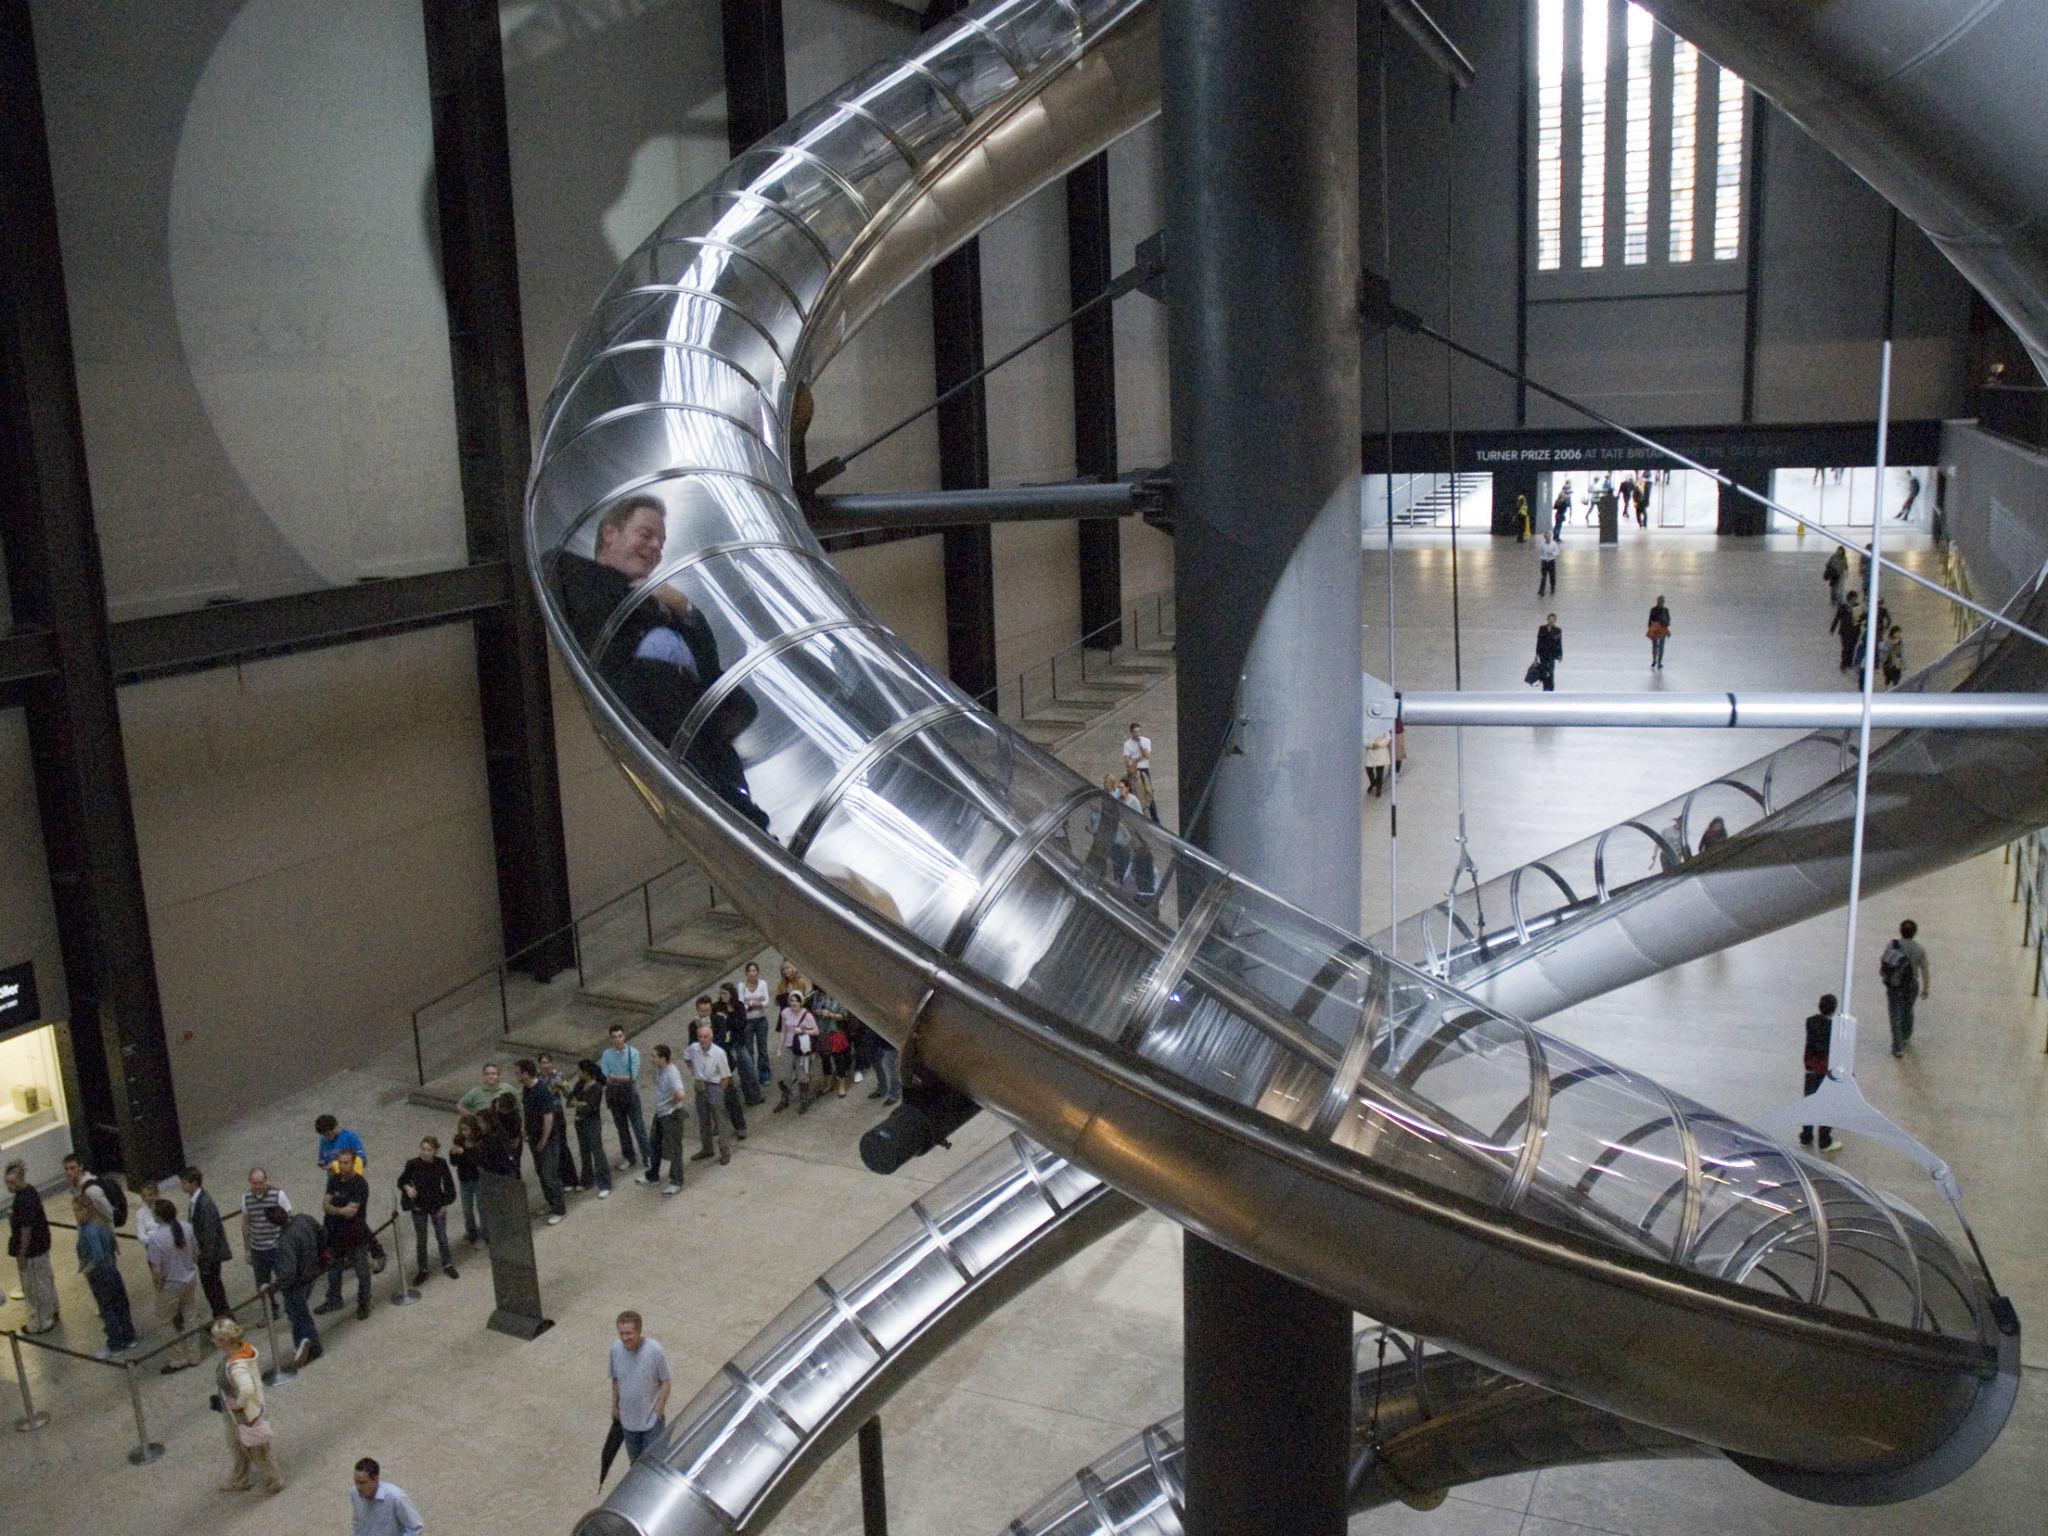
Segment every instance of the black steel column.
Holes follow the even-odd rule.
[[[504,560],[514,567],[508,605],[478,615],[473,626],[504,951],[542,979],[573,963],[572,936],[562,932],[572,920],[553,723],[548,650],[538,599],[526,577],[522,498],[530,447],[500,32],[496,0],[428,0],[422,6],[431,99],[441,264],[448,313],[459,458],[470,555],[474,560]]]
[[[942,534],[949,674],[954,684],[978,698],[996,689],[993,563],[992,534],[987,526],[947,528]],[[931,269],[932,311],[936,390],[942,394],[983,368],[985,352],[978,240],[968,242]],[[981,489],[989,484],[988,431],[985,388],[978,382],[938,408],[936,416],[941,489]],[[927,31],[967,8],[968,0],[932,0],[921,22]]]
[[[54,193],[27,0],[0,0],[0,523],[15,627],[47,632],[55,669],[25,683],[25,708],[49,875],[70,1004],[67,1083],[74,1084],[73,1139],[82,1156],[135,1177],[184,1164],[111,666],[103,576],[86,463]]]
[[[1169,324],[1180,612],[1178,696],[1181,805],[1209,796],[1191,834],[1229,864],[1352,932],[1360,915],[1362,697],[1354,686],[1305,687],[1305,679],[1360,676],[1358,8],[1312,0],[1162,0],[1161,63],[1168,248],[1174,272]],[[1189,1235],[1183,1248],[1189,1536],[1339,1536],[1347,1527],[1352,1315],[1348,1307]]]
[[[786,64],[781,0],[722,0],[723,61],[727,108],[729,153],[736,156],[785,121],[788,115]]]
[[[1078,479],[1114,480],[1118,473],[1118,435],[1112,305],[1104,304],[1075,319],[1071,327],[1071,346],[1076,474]],[[1085,163],[1066,178],[1067,226],[1071,306],[1077,307],[1102,292],[1113,278],[1108,158],[1104,153]],[[1121,530],[1116,520],[1084,519],[1077,524],[1081,631],[1096,648],[1109,649],[1119,645],[1122,590],[1120,555]]]

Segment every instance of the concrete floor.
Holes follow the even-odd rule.
[[[622,1185],[608,1202],[576,1196],[567,1223],[535,1234],[552,1331],[527,1345],[486,1331],[489,1273],[480,1253],[458,1253],[463,1279],[429,1281],[420,1304],[331,1328],[328,1357],[272,1400],[288,1491],[274,1499],[213,1492],[225,1456],[200,1373],[140,1382],[162,1461],[131,1468],[132,1423],[118,1372],[32,1354],[29,1379],[55,1422],[33,1436],[3,1435],[10,1529],[265,1532],[343,1530],[350,1463],[376,1454],[439,1532],[562,1532],[596,1499],[595,1460],[605,1427],[604,1353],[617,1309],[640,1308],[675,1365],[677,1407],[811,1278],[1002,1128],[977,1122],[945,1151],[885,1180],[860,1169],[854,1141],[872,1118],[866,1085],[803,1118],[764,1115],[729,1169],[699,1164],[675,1201]],[[1888,1532],[2039,1533],[2048,1499],[2048,1345],[2048,1222],[2036,1187],[2048,1147],[2048,1008],[2032,1000],[2009,878],[1995,853],[1866,904],[1857,983],[1869,998],[1878,947],[1901,916],[1916,916],[1935,961],[1935,990],[1908,1058],[1867,1051],[1861,1075],[1871,1097],[1954,1163],[1993,1266],[2037,1331],[2015,1419],[1982,1464],[1946,1491],[1903,1509],[1843,1512],[1797,1503],[1718,1460],[1611,1466],[1508,1478],[1466,1489],[1431,1514],[1386,1510],[1354,1522],[1355,1531],[1450,1536]],[[885,1411],[893,1531],[920,1536],[999,1530],[1058,1480],[1179,1404],[1178,1232],[1147,1217],[1080,1257],[935,1364]],[[1652,530],[1607,551],[1568,537],[1556,601],[1537,603],[1533,549],[1460,535],[1464,680],[1471,687],[1516,686],[1543,609],[1554,605],[1567,634],[1561,688],[1838,687],[1815,547]],[[1800,1022],[1815,994],[1840,982],[1842,918],[1820,919],[1574,1010],[1552,1026],[1721,1109],[1754,1114],[1796,1093]],[[1758,733],[1470,731],[1464,747],[1471,848],[1485,875],[1579,837],[1773,746]],[[246,1121],[196,1151],[226,1204],[249,1163],[263,1161],[294,1196],[314,1195],[312,1116],[331,1107],[366,1135],[380,1219],[399,1159],[444,1117],[404,1104],[400,1082],[361,1071],[288,1095],[254,1078]],[[1456,788],[1451,734],[1415,730],[1403,782],[1398,894],[1389,893],[1388,807],[1366,802],[1368,926],[1440,896],[1452,865]],[[1402,685],[1450,686],[1449,551],[1443,535],[1403,535],[1394,565]],[[1153,737],[1163,815],[1175,811],[1171,680],[1075,740],[1068,761],[1099,778],[1132,717]],[[810,1536],[859,1530],[857,1472],[850,1449],[825,1467],[774,1528]],[[1906,592],[1895,602],[1914,666],[1937,656],[1953,631],[1939,601]],[[1923,1175],[1852,1140],[1842,1163],[1930,1211],[1936,1203]],[[1384,556],[1370,553],[1365,614],[1368,663],[1384,673]],[[1667,672],[1648,673],[1643,614],[1660,590],[1675,611]],[[66,1338],[97,1343],[83,1286],[64,1275]],[[146,1301],[139,1258],[129,1252],[132,1292]],[[680,1038],[669,1020],[640,1043]]]

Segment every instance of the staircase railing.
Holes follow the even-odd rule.
[[[974,701],[1012,725],[1047,707],[1100,704],[1099,713],[1108,713],[1116,705],[1090,695],[1119,665],[1120,654],[1157,650],[1172,643],[1175,632],[1175,594],[1168,589],[1141,599],[1123,614],[977,696]]]

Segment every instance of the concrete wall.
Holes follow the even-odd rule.
[[[2048,558],[2048,521],[2040,510],[2048,505],[2048,454],[1980,430],[1971,423],[1944,423],[1941,445],[1944,515],[1949,534],[1961,551],[1975,597],[1980,602],[1999,605],[2039,572]]]

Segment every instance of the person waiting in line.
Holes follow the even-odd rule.
[[[302,1368],[323,1355],[323,1347],[310,1303],[312,1288],[324,1272],[321,1261],[323,1237],[321,1224],[306,1212],[293,1212],[286,1218],[273,1250],[274,1284],[289,1322],[295,1353],[295,1365]]]
[[[1564,656],[1561,628],[1554,612],[1547,615],[1543,625],[1539,626],[1536,637],[1534,670],[1544,692],[1555,691],[1555,669]]]
[[[223,1266],[233,1257],[223,1219],[216,1203],[203,1186],[203,1173],[197,1166],[185,1168],[180,1175],[181,1186],[187,1197],[187,1218],[196,1239],[200,1286],[214,1316],[228,1315],[229,1309],[221,1273]]]
[[[774,1076],[770,1050],[771,1012],[775,1004],[769,985],[761,975],[759,964],[751,961],[746,964],[737,994],[744,1008],[755,1051],[757,1079],[764,1093]]]
[[[51,1227],[39,1192],[28,1179],[25,1161],[15,1158],[5,1166],[5,1186],[12,1196],[9,1213],[8,1253],[15,1260],[32,1319],[21,1331],[33,1336],[51,1332],[59,1322],[59,1301],[51,1258]]]
[[[1878,661],[1887,688],[1896,688],[1902,680],[1904,665],[1904,653],[1902,632],[1898,626],[1894,625],[1885,630],[1881,643]]]
[[[447,1234],[447,1209],[457,1198],[450,1166],[442,1156],[438,1138],[429,1135],[420,1142],[418,1154],[403,1166],[397,1181],[403,1209],[411,1214],[415,1238],[416,1266],[412,1284],[423,1284],[429,1274],[428,1235],[430,1226],[437,1243],[441,1270],[448,1279],[459,1279],[459,1273],[452,1261]]]
[[[494,1103],[489,1115],[484,1118],[485,1137],[482,1146],[483,1172],[514,1178],[521,1178],[521,1162],[524,1145],[520,1109],[515,1102],[502,1099]]]
[[[167,1324],[174,1337],[184,1333],[188,1316],[197,1316],[200,1293],[196,1238],[171,1201],[159,1198],[154,1203],[155,1225],[143,1247],[154,1285],[158,1319]],[[167,1352],[160,1374],[169,1375],[198,1365],[202,1357],[196,1337],[174,1344]]]
[[[662,1162],[667,1161],[669,1178],[662,1190],[663,1197],[673,1197],[684,1184],[683,1155],[681,1145],[684,1088],[682,1074],[675,1064],[671,1048],[666,1043],[655,1046],[654,1112],[655,1159],[641,1181],[650,1185],[662,1183]]]
[[[134,1235],[138,1245],[146,1247],[149,1238],[159,1223],[154,1207],[161,1196],[160,1184],[155,1179],[146,1179],[138,1186],[138,1197],[133,1214]]]
[[[744,1098],[740,1091],[736,1059],[738,1038],[718,1001],[708,994],[700,994],[695,1001],[695,1015],[691,1025],[691,1040],[700,1026],[710,1028],[712,1042],[724,1052],[728,1072],[720,1081],[720,1100],[727,1128],[741,1140],[745,1135]],[[690,1059],[690,1048],[686,1043],[684,1056],[694,1075],[696,1063]]]
[[[1838,999],[1832,994],[1824,994],[1818,1000],[1817,1011],[1806,1019],[1803,1058],[1804,1084],[1801,1096],[1812,1096],[1827,1078],[1833,1021],[1838,1007]],[[1832,1150],[1835,1145],[1831,1125],[1818,1125],[1818,1149],[1823,1152]],[[1816,1125],[1801,1126],[1799,1140],[1802,1146],[1814,1146]]]
[[[619,1172],[641,1165],[652,1166],[655,1151],[646,1125],[638,1082],[642,1061],[640,1050],[629,1045],[624,1025],[614,1023],[608,1030],[608,1044],[598,1059],[605,1086],[605,1102],[611,1113],[620,1145]]]
[[[1863,627],[1862,607],[1857,594],[1850,590],[1838,607],[1831,629],[1839,638],[1839,671],[1847,672],[1856,665]]]
[[[820,1095],[835,1092],[838,1098],[846,1098],[850,1092],[853,1054],[850,1035],[845,1026],[845,1017],[842,1011],[835,1014],[823,1032],[823,1058],[824,1080]]]
[[[722,1026],[714,1031],[733,1062],[745,1106],[759,1106],[765,1102],[764,1082],[753,1047],[753,1027],[736,985],[728,981],[719,984],[714,1004],[714,1021],[722,1021]],[[735,1118],[736,1132],[743,1138],[745,1133],[744,1113]]]
[[[675,585],[645,586],[659,568],[666,538],[666,512],[660,500],[640,493],[615,502],[598,520],[594,560],[563,550],[556,570],[566,622],[622,704],[661,745],[673,744],[696,704],[718,681],[722,672],[716,637],[708,620]],[[683,760],[721,798],[765,832],[769,820],[752,798],[734,742],[756,716],[757,706],[743,688],[726,693],[683,746]]]
[[[562,1115],[556,1094],[541,1080],[537,1061],[522,1058],[516,1065],[516,1074],[521,1086],[525,1134],[548,1213],[545,1223],[550,1226],[559,1224],[566,1214],[566,1203],[560,1173],[560,1140],[563,1136]]]
[[[114,1228],[90,1196],[81,1192],[73,1195],[73,1212],[77,1227],[76,1250],[80,1270],[100,1312],[106,1344],[93,1357],[104,1360],[134,1348],[138,1342],[128,1295],[118,1266]]]
[[[880,1098],[886,1106],[899,1103],[902,1091],[899,1050],[880,1031],[860,1020],[855,1020],[856,1028],[868,1036],[876,1081],[874,1089],[868,1094],[870,1099]]]
[[[330,1168],[322,1204],[326,1248],[330,1256],[325,1300],[314,1310],[321,1315],[338,1311],[343,1307],[343,1271],[353,1268],[357,1282],[356,1308],[359,1321],[370,1315],[371,1264],[369,1251],[371,1240],[367,1211],[370,1190],[365,1176],[357,1170],[357,1160],[346,1154],[337,1157]]]
[[[570,1140],[568,1093],[570,1085],[558,1069],[550,1052],[539,1052],[536,1058],[541,1083],[554,1095],[557,1115],[556,1158],[558,1176],[565,1193],[579,1192],[583,1186],[577,1172]]]
[[[695,1026],[694,1037],[683,1053],[693,1082],[700,1135],[700,1150],[693,1155],[693,1160],[708,1160],[715,1152],[722,1166],[730,1163],[732,1150],[726,1119],[726,1093],[733,1071],[726,1053],[713,1039],[713,1027],[707,1014]]]
[[[773,1112],[779,1113],[788,1108],[794,1099],[799,1115],[807,1114],[814,1092],[814,1064],[819,1038],[819,1025],[810,1007],[806,990],[800,980],[783,995],[780,1024],[785,1074],[780,1083],[781,1099]]]
[[[1651,669],[1662,670],[1666,643],[1671,632],[1671,614],[1663,594],[1658,594],[1649,612],[1646,632],[1651,648]]]
[[[323,1170],[330,1170],[338,1157],[353,1157],[355,1173],[367,1175],[367,1151],[360,1135],[352,1129],[340,1125],[338,1119],[329,1113],[316,1118],[315,1128],[320,1140],[316,1161]],[[372,1234],[369,1245],[369,1257],[373,1274],[381,1274],[385,1268],[386,1256],[379,1238]]]
[[[500,1098],[517,1099],[516,1090],[504,1080],[500,1063],[488,1061],[482,1068],[482,1081],[464,1092],[458,1101],[458,1110],[471,1114],[482,1114]]]
[[[569,1091],[569,1107],[575,1129],[583,1187],[596,1189],[599,1199],[608,1198],[611,1191],[610,1170],[603,1145],[601,1128],[604,1093],[604,1084],[599,1063],[585,1057],[577,1063],[577,1079]]]
[[[452,1138],[449,1156],[457,1181],[466,1241],[473,1244],[485,1238],[485,1230],[480,1214],[479,1198],[484,1167],[483,1145],[486,1134],[482,1119],[474,1113],[460,1114]]]
[[[1538,592],[1539,598],[1549,593],[1554,595],[1556,588],[1557,562],[1562,546],[1554,533],[1545,535],[1538,541],[1537,550],[1539,558],[1539,577]]]

